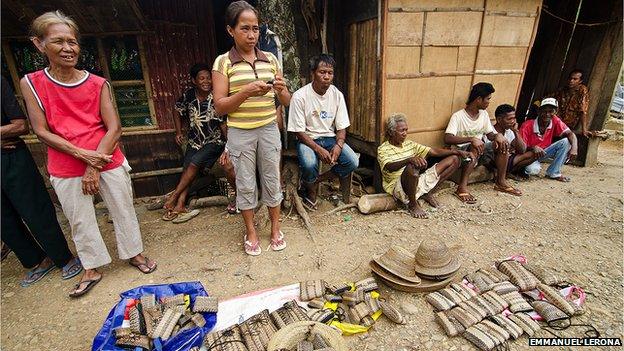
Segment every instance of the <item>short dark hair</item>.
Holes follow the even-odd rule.
[[[196,63],[190,68],[190,72],[189,72],[192,79],[196,79],[200,71],[205,70],[209,72],[211,71],[211,67],[208,64],[204,63]]]
[[[495,117],[502,117],[506,115],[511,112],[514,112],[515,110],[516,109],[512,106],[508,104],[502,104],[497,107],[495,111]]]
[[[570,77],[574,74],[576,73],[580,73],[581,77],[581,81],[583,81],[585,76],[584,71],[582,69],[576,68],[570,72],[568,77]]]
[[[336,63],[334,58],[333,55],[329,54],[320,54],[320,55],[312,57],[309,62],[309,66],[310,72],[314,72],[318,67],[321,62],[323,62],[327,65],[332,66],[332,68],[335,68]]]
[[[479,82],[472,87],[470,93],[467,103],[468,104],[469,104],[478,98],[483,98],[495,92],[495,90],[492,84],[484,82]]]
[[[247,2],[242,0],[240,0],[231,3],[227,8],[225,14],[225,23],[232,28],[234,28],[238,22],[239,17],[241,13],[247,10],[252,11],[256,16],[259,20],[259,13],[256,8]]]

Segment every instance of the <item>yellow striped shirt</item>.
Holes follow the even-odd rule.
[[[383,188],[387,193],[392,194],[397,181],[399,180],[405,167],[393,172],[383,169],[387,164],[407,159],[416,156],[426,158],[431,148],[417,143],[411,140],[404,140],[402,147],[398,147],[387,141],[378,147],[377,157],[379,162],[383,178]]]
[[[258,80],[267,81],[274,79],[276,73],[281,72],[281,68],[277,59],[272,53],[262,51],[256,48],[256,59],[253,64],[244,60],[234,47],[230,51],[217,57],[212,68],[215,71],[219,72],[228,78],[228,96],[235,94],[241,90],[247,84]],[[262,96],[251,97],[244,101],[236,111],[232,112],[228,115],[227,123],[229,127],[245,129],[251,129],[260,127],[273,122],[276,118],[275,92],[271,89],[268,93]]]

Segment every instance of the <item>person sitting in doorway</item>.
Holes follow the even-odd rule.
[[[508,104],[502,104],[497,107],[495,111],[496,123],[494,126],[495,131],[504,136],[509,143],[510,147],[509,157],[507,165],[507,173],[525,179],[528,177],[524,171],[525,167],[536,160],[535,154],[532,150],[527,150],[526,144],[521,136],[519,131],[514,107]],[[486,143],[491,142],[487,139]]]
[[[318,186],[320,182],[338,177],[344,203],[350,203],[350,189],[351,173],[358,167],[359,161],[354,151],[345,143],[346,133],[346,128],[350,126],[349,118],[343,94],[332,84],[334,77],[335,59],[330,55],[322,54],[311,59],[309,68],[312,76],[312,82],[297,90],[292,96],[288,122],[288,131],[296,133],[298,141],[297,146],[298,157],[302,183],[304,204],[316,210]],[[319,159],[324,163],[332,166],[330,170],[319,176]]]
[[[462,159],[472,157],[471,153],[460,149],[449,149],[433,148],[419,144],[411,140],[407,140],[408,126],[406,117],[402,114],[394,114],[387,120],[386,131],[388,140],[378,147],[377,157],[382,173],[384,190],[398,201],[408,206],[409,213],[416,218],[428,218],[427,214],[419,205],[418,200],[420,197],[436,209],[440,204],[433,195],[441,183],[460,167]],[[427,158],[438,161],[429,168]]]
[[[559,89],[554,95],[558,103],[558,113],[559,117],[572,131],[583,135],[589,137],[594,134],[588,130],[588,122],[587,118],[589,102],[589,94],[587,86],[583,84],[584,76],[584,72],[579,69],[575,69],[570,72],[568,79],[567,85]]]
[[[184,161],[184,169],[177,187],[168,197],[164,205],[165,213],[161,219],[178,223],[189,220],[198,214],[199,210],[189,211],[185,208],[189,188],[199,172],[205,169],[210,169],[223,153],[227,134],[226,121],[225,116],[219,116],[215,113],[212,92],[211,67],[204,63],[197,63],[191,67],[190,72],[193,87],[189,89],[176,101],[175,108],[178,114],[178,118],[174,118],[176,133],[175,140],[178,145],[182,145],[184,141],[181,125],[182,119],[187,120],[189,124],[187,138],[187,143]],[[230,162],[225,162],[222,166],[229,184],[235,190],[235,179],[234,168]],[[230,204],[227,212],[236,213],[236,204]]]
[[[471,90],[465,108],[456,112],[452,115],[445,132],[444,143],[453,145],[460,149],[471,153],[471,161],[466,163],[462,167],[460,179],[455,195],[464,203],[473,204],[478,200],[468,191],[468,180],[469,176],[478,164],[487,164],[493,160],[496,171],[495,190],[519,196],[523,193],[509,184],[506,179],[509,145],[508,140],[501,134],[497,133],[491,123],[486,109],[495,90],[490,83],[481,82],[474,85]],[[484,144],[484,137],[492,143]]]
[[[546,173],[547,178],[569,183],[570,178],[562,175],[561,171],[563,164],[570,160],[574,160],[578,154],[577,140],[576,136],[560,118],[556,114],[558,105],[556,99],[552,98],[546,98],[541,101],[538,118],[525,121],[520,128],[520,134],[526,143],[528,149],[532,151],[535,155],[535,161],[528,165],[525,170],[526,174],[531,175],[538,175],[541,170],[541,162],[547,159],[552,159],[551,165],[547,168]],[[560,137],[560,140],[553,142],[555,137]]]

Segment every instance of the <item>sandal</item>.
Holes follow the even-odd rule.
[[[27,287],[37,282],[47,275],[49,272],[56,268],[54,264],[51,264],[49,267],[45,268],[39,268],[39,265],[35,268],[31,270],[27,273],[26,278],[20,282],[20,286],[23,287]]]
[[[145,261],[140,263],[133,262],[131,258],[128,262],[131,266],[135,267],[141,272],[144,274],[149,274],[155,271],[157,267],[157,264],[149,259],[148,257],[145,257]],[[150,267],[150,263],[154,264]],[[145,269],[141,268],[145,266]]]
[[[305,197],[302,197],[302,204],[310,211],[316,211],[318,208],[318,198],[316,201],[312,202],[309,198]]]
[[[239,214],[240,212],[240,211],[237,206],[235,202],[230,202],[227,207],[226,210],[229,214]]]
[[[62,269],[62,279],[65,280],[72,278],[79,274],[83,269],[80,259],[76,257],[72,258]]]
[[[98,283],[102,280],[102,275],[101,274],[99,278],[81,281],[77,284],[75,285],[74,290],[69,295],[69,297],[75,298],[81,296],[85,294],[90,290]],[[83,283],[87,283],[87,284],[82,290],[78,290],[78,289]]]
[[[172,223],[176,223],[177,224],[186,222],[200,214],[200,210],[198,209],[194,209],[190,211],[188,211],[180,212],[176,218],[172,220]]]
[[[251,256],[257,256],[261,254],[260,240],[255,243],[250,242],[252,241],[247,240],[247,236],[245,234],[244,239],[244,249],[247,254]]]
[[[553,177],[547,176],[547,178],[554,180],[556,180],[562,182],[570,182],[572,178],[565,176],[562,175],[558,177]]]
[[[508,186],[504,187],[497,184],[494,185],[494,190],[505,193],[517,196],[521,196],[522,195],[522,191],[511,186]]]
[[[465,192],[467,193],[459,193],[455,192],[454,195],[456,197],[461,201],[464,203],[469,204],[475,204],[477,201],[472,194]]]
[[[171,210],[166,210],[165,214],[163,215],[161,219],[165,221],[171,221],[175,219],[179,214],[179,212]]]
[[[280,230],[278,238],[276,240],[272,239],[269,247],[274,251],[280,251],[286,248],[286,243],[284,239],[284,235],[282,231]]]

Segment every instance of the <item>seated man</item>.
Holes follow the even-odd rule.
[[[447,149],[431,148],[406,139],[408,128],[406,117],[402,114],[394,114],[387,120],[386,131],[388,140],[378,147],[378,152],[377,156],[383,176],[383,189],[397,200],[407,205],[411,216],[418,218],[427,218],[427,214],[420,206],[417,200],[421,197],[433,207],[438,207],[439,203],[433,196],[440,183],[446,179],[456,170],[460,167],[461,159],[472,157],[469,152],[458,149],[451,150]],[[441,160],[427,169],[427,157]]]
[[[297,150],[304,195],[304,202],[309,208],[316,209],[318,184],[322,181],[335,177],[339,177],[343,200],[346,204],[350,202],[350,175],[358,166],[359,160],[354,151],[345,143],[346,133],[346,128],[350,125],[349,118],[343,94],[332,84],[334,76],[335,60],[331,55],[323,54],[310,60],[310,69],[313,81],[298,90],[292,95],[290,106],[288,124],[288,131],[296,133],[298,139]],[[332,165],[331,169],[319,176],[319,159],[324,163]]]
[[[189,124],[187,137],[188,141],[184,162],[184,170],[176,188],[168,197],[163,207],[167,211],[161,219],[169,221],[182,222],[188,220],[197,215],[198,211],[189,212],[186,208],[186,201],[189,187],[195,178],[198,172],[206,168],[211,168],[224,151],[227,132],[225,125],[225,116],[217,116],[214,109],[212,93],[211,67],[203,63],[199,63],[192,66],[190,70],[191,80],[193,87],[189,89],[177,100],[175,108],[179,115],[174,121],[176,130],[175,140],[180,146],[184,140],[181,130],[181,119],[188,119]],[[233,166],[229,163],[223,166],[230,186],[235,189],[235,178]],[[236,212],[236,206],[229,205],[228,212]]]
[[[514,107],[507,104],[501,104],[495,111],[496,123],[493,128],[500,134],[504,135],[510,145],[509,158],[507,168],[507,172],[523,178],[528,177],[524,171],[524,168],[536,160],[534,151],[528,150],[526,145],[518,129]],[[486,144],[490,142],[489,139]]]
[[[561,170],[564,163],[568,160],[574,160],[577,155],[577,140],[576,136],[566,125],[561,119],[555,115],[557,108],[557,100],[553,98],[545,98],[541,102],[537,119],[524,121],[520,129],[520,134],[525,141],[527,146],[535,155],[535,161],[528,165],[525,170],[526,174],[531,175],[538,175],[541,169],[540,162],[548,159],[552,159],[552,164],[546,169],[546,177],[563,182],[569,182],[570,178],[562,175]],[[553,143],[553,139],[557,137],[561,137],[561,139]]]
[[[463,165],[459,184],[455,194],[462,202],[470,204],[476,203],[476,198],[469,193],[467,185],[469,176],[478,164],[485,164],[493,160],[496,171],[495,190],[504,192],[519,196],[523,193],[506,182],[506,175],[508,157],[509,141],[501,134],[497,133],[491,123],[486,109],[495,90],[491,84],[480,82],[472,87],[466,107],[452,115],[445,132],[444,143],[451,145],[455,145],[460,149],[472,153],[471,160]],[[492,142],[486,145],[483,141],[484,136]]]

